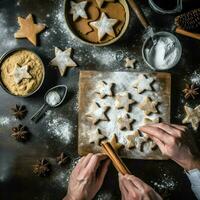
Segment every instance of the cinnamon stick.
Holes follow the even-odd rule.
[[[117,171],[123,175],[127,174],[131,174],[131,172],[129,170],[118,155],[115,151],[112,146],[109,142],[103,142],[101,143],[104,151],[107,155],[112,161],[114,166],[117,170]]]
[[[191,33],[193,32],[186,31],[178,27],[177,27],[175,31],[176,33],[189,37],[200,40],[200,34],[196,33]]]

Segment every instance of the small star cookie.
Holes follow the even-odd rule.
[[[131,119],[128,114],[124,114],[126,115],[121,115],[123,116],[118,117],[117,121],[119,129],[122,130],[131,130],[132,126],[132,124],[134,121],[134,119]]]
[[[196,130],[198,129],[200,121],[200,105],[194,108],[194,109],[186,105],[184,107],[186,114],[186,115],[182,122],[184,124],[191,123],[193,129]]]
[[[98,30],[98,39],[100,42],[102,38],[107,34],[113,37],[115,37],[115,33],[113,29],[113,27],[118,21],[119,20],[115,19],[108,18],[104,12],[102,12],[100,19],[96,21],[92,22],[90,22],[90,25]]]
[[[37,34],[43,31],[46,27],[46,25],[44,24],[35,24],[33,18],[32,14],[30,14],[25,18],[27,19],[21,18],[23,17],[18,17],[18,23],[20,27],[20,28],[14,35],[14,37],[18,39],[23,38],[27,38],[32,44],[36,46],[37,44]]]
[[[146,96],[143,101],[144,102],[140,103],[138,107],[142,110],[143,110],[146,115],[148,115],[152,113],[158,113],[158,111],[156,107],[158,103],[159,102],[153,101],[148,97]]]
[[[157,118],[152,119],[148,118],[144,118],[143,121],[144,126],[145,125],[150,124],[159,123],[160,122],[160,118],[159,117]]]
[[[108,83],[104,81],[99,81],[97,87],[97,92],[95,93],[99,94],[100,98],[105,98],[107,96],[113,96],[112,90],[113,84],[114,83]]]
[[[67,48],[63,51],[61,50],[57,47],[55,47],[55,58],[51,60],[50,65],[57,66],[59,69],[61,76],[64,76],[65,73],[67,68],[70,67],[75,67],[78,65],[71,59],[70,55],[71,57],[72,48]]]
[[[139,131],[134,131],[132,135],[129,135],[126,137],[127,141],[127,145],[128,149],[131,149],[135,147],[136,145],[136,143],[135,138],[140,136]]]
[[[70,14],[74,15],[73,16],[73,21],[75,21],[80,17],[87,19],[88,18],[86,12],[85,13],[85,8],[87,4],[87,1],[83,1],[78,3],[73,2],[75,1],[70,1],[71,8],[70,10]]]
[[[136,145],[135,143],[136,149],[138,149],[140,151],[142,151],[143,144],[147,142],[147,138],[140,136],[135,138],[135,141]]]
[[[24,79],[31,79],[32,77],[29,73],[28,71],[29,67],[28,65],[21,66],[18,64],[16,64],[14,69],[12,73],[9,75],[12,75],[16,84],[18,84]]]
[[[152,84],[154,80],[154,79],[150,77],[149,78],[142,74],[140,74],[137,80],[133,83],[133,86],[135,89],[136,87],[139,94],[145,91],[152,91],[151,83]]]
[[[133,68],[134,70],[135,67],[136,59],[129,59],[128,57],[126,58],[125,59],[125,68]]]
[[[127,112],[129,112],[130,106],[131,104],[135,103],[135,100],[134,99],[130,99],[129,96],[128,92],[123,92],[116,94],[115,103],[115,107],[118,109],[124,108]]]
[[[115,151],[117,152],[124,146],[122,144],[118,143],[118,139],[116,135],[117,134],[114,134],[110,142],[110,143]]]
[[[96,2],[99,8],[101,8],[104,2],[114,2],[116,0],[96,0]]]
[[[106,116],[106,112],[108,111],[110,107],[108,106],[102,106],[95,102],[94,102],[91,107],[91,108],[90,112],[86,113],[86,116],[94,125],[101,121],[109,121],[108,117]]]
[[[99,145],[101,140],[105,139],[105,137],[102,133],[101,135],[101,131],[98,129],[93,130],[95,131],[90,132],[89,137],[89,143],[93,143],[97,145]]]

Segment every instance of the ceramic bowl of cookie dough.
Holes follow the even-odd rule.
[[[36,93],[41,87],[44,81],[45,75],[45,70],[43,62],[39,56],[34,52],[28,49],[24,48],[17,48],[12,50],[11,50],[2,55],[0,59],[0,84],[3,89],[8,93],[14,96],[23,97],[27,97],[32,95]]]
[[[87,0],[87,4],[84,8],[87,16],[87,19],[79,16],[75,21],[74,16],[71,12],[71,2],[79,3],[85,0],[65,0],[65,4],[64,8],[65,14],[65,19],[68,29],[77,40],[83,43],[88,44],[94,46],[106,46],[116,42],[123,36],[127,29],[129,24],[130,15],[129,8],[125,0],[105,0],[101,6],[97,5],[96,0]],[[115,35],[106,33],[101,39],[98,35],[98,29],[91,24],[103,18],[102,14],[105,18],[117,20],[112,27]]]

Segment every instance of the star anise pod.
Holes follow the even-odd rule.
[[[15,108],[10,109],[13,111],[13,114],[16,118],[17,119],[21,120],[24,119],[27,113],[27,110],[25,106],[24,105],[20,106],[22,105],[18,105],[16,104]]]
[[[44,159],[38,160],[36,165],[33,165],[33,173],[39,176],[44,177],[49,175],[51,171],[51,165],[47,159],[43,158]]]
[[[14,137],[15,137],[16,140],[22,142],[24,142],[28,140],[29,138],[30,133],[29,132],[27,128],[27,127],[24,126],[20,124],[16,127],[14,127],[12,128],[12,132],[11,136]]]
[[[198,92],[199,88],[197,86],[196,88],[194,84],[191,85],[187,84],[186,83],[185,90],[184,88],[183,92],[185,95],[184,94],[185,99],[187,99],[191,97],[194,99],[195,99],[195,95],[196,97],[199,93]]]
[[[62,152],[56,159],[56,160],[58,164],[59,165],[63,166],[63,165],[67,164],[70,160],[71,159]]]

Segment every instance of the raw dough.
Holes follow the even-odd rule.
[[[198,129],[200,121],[200,105],[194,108],[194,109],[186,105],[184,107],[186,114],[186,115],[182,122],[184,124],[191,123],[193,129],[196,130]]]
[[[95,130],[90,132],[89,135],[89,143],[94,143],[95,145],[99,145],[101,140],[105,139],[105,137],[101,132],[99,129],[95,129]]]
[[[134,70],[135,66],[136,59],[129,59],[128,57],[126,58],[125,59],[125,68],[133,68]]]
[[[96,93],[101,97],[99,98],[105,98],[107,96],[113,96],[112,89],[113,83],[108,83],[104,81],[99,81],[97,87]]]
[[[42,81],[44,74],[44,70],[42,61],[39,59],[37,55],[30,51],[26,50],[20,50],[15,52],[6,58],[3,62],[1,66],[1,78],[3,83],[8,90],[13,94],[19,96],[25,96],[34,91],[38,88]],[[32,78],[27,78],[23,79],[18,83],[17,84],[13,73],[15,69],[17,63],[20,66],[28,66],[29,70],[28,71],[27,77],[28,77],[28,73],[31,77]],[[16,81],[18,82],[21,78]]]
[[[87,115],[86,116],[94,125],[101,121],[109,121],[108,117],[106,116],[106,112],[108,111],[110,107],[108,106],[102,106],[95,102],[94,102],[91,107],[89,112],[85,114]]]
[[[138,80],[133,83],[133,87],[137,88],[137,90],[139,94],[147,90],[148,91],[152,91],[151,83],[152,84],[154,80],[154,79],[150,77],[146,77],[145,75],[141,74],[140,74],[138,78]]]
[[[159,102],[153,101],[148,97],[145,97],[143,101],[144,102],[142,102],[137,106],[142,110],[143,110],[146,115],[148,115],[152,113],[158,113],[158,111],[156,107],[158,103]]]
[[[128,92],[121,92],[117,94],[116,93],[115,103],[115,107],[119,109],[124,108],[128,113],[130,109],[130,105],[136,102],[135,101],[134,99],[130,99],[129,96]]]
[[[124,115],[118,117],[117,121],[119,129],[122,130],[131,130],[132,128],[132,124],[134,121],[134,119],[131,119],[129,115],[128,114],[124,114]]]
[[[55,47],[55,58],[51,60],[50,65],[57,66],[59,69],[61,76],[64,76],[65,73],[67,68],[70,67],[74,67],[78,65],[72,60],[70,56],[71,56],[72,49],[71,48],[67,48],[63,51],[61,50],[57,47]]]

